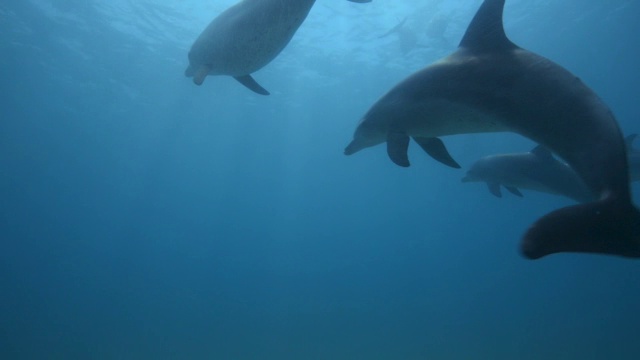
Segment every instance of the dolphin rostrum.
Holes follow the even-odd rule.
[[[356,129],[353,140],[344,151],[348,155],[386,141],[388,154],[392,161],[401,166],[409,166],[407,148],[411,137],[432,157],[450,166],[458,167],[438,137],[452,134],[509,131],[518,133],[548,148],[567,162],[597,196],[597,201],[561,208],[542,217],[527,230],[521,244],[522,255],[533,260],[557,252],[578,252],[608,254],[630,257],[640,257],[640,214],[631,201],[625,143],[614,116],[606,104],[578,78],[562,67],[543,57],[521,48],[509,40],[504,31],[502,17],[505,0],[485,0],[470,24],[457,50],[451,55],[412,75],[394,87],[371,107]]]
[[[287,45],[308,14],[316,0],[243,0],[224,11],[209,24],[192,45],[188,55],[189,65],[185,72],[186,77],[192,77],[195,84],[201,85],[207,75],[230,75],[257,94],[268,95],[268,91],[258,84],[250,75],[272,61]],[[372,0],[347,0],[358,3],[366,3]]]

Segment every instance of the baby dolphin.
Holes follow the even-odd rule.
[[[373,105],[356,129],[353,140],[344,151],[348,155],[386,141],[388,154],[392,161],[401,166],[410,166],[406,152],[411,137],[429,154],[446,165],[457,166],[438,137],[452,134],[509,131],[518,133],[548,148],[567,162],[597,196],[597,201],[565,207],[545,215],[531,226],[522,238],[521,251],[526,258],[535,259],[558,252],[575,252],[609,254],[635,258],[640,257],[640,214],[631,201],[625,143],[615,118],[606,104],[578,78],[565,69],[549,60],[519,47],[509,40],[504,31],[502,17],[505,0],[485,0],[470,24],[457,50],[446,58],[412,75],[394,87]]]
[[[490,192],[497,197],[503,196],[500,189],[501,185],[510,192],[517,196],[523,196],[519,189],[524,189],[564,196],[579,202],[588,202],[596,200],[596,195],[591,191],[577,174],[565,163],[556,159],[549,150],[537,145],[533,150],[527,153],[515,153],[485,156],[474,163],[463,178],[461,182],[485,182]],[[637,134],[626,136],[628,162],[630,181],[635,182],[640,181],[640,152],[633,148],[632,143]]]
[[[272,61],[287,45],[308,14],[316,0],[242,0],[219,15],[210,23],[194,42],[188,55],[189,63],[184,76],[191,77],[196,85],[201,85],[207,75],[230,75],[248,88],[261,95],[269,95],[268,91],[258,84],[250,75]],[[347,0],[358,3],[366,3],[372,0]]]
[[[503,196],[499,187],[504,186],[507,190],[517,196],[523,196],[519,189],[525,189],[565,196],[581,203],[597,200],[595,194],[591,191],[577,174],[565,163],[556,159],[549,150],[537,145],[531,152],[494,155],[484,157],[475,162],[468,171],[462,182],[485,182],[490,192],[497,197]]]

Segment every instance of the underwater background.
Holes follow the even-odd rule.
[[[211,77],[199,88],[184,76],[188,49],[203,28],[235,0],[1,0],[0,9],[0,359],[640,359],[640,262],[616,257],[558,253],[533,262],[518,253],[519,239],[536,219],[571,200],[527,191],[522,199],[507,193],[501,200],[490,195],[482,183],[462,184],[463,171],[480,157],[496,153],[529,151],[535,144],[515,134],[460,135],[443,138],[462,171],[435,162],[414,145],[410,147],[411,168],[399,168],[388,159],[383,145],[347,157],[342,154],[361,116],[387,90],[413,72],[453,51],[481,0],[376,0],[366,5],[337,0],[318,0],[290,44],[273,62],[253,75],[272,95],[259,97],[229,77]],[[640,0],[508,0],[505,9],[505,31],[515,43],[556,61],[584,80],[611,106],[625,134],[640,132],[637,109],[640,92]],[[402,31],[379,38],[406,17]],[[640,189],[633,185],[635,203],[640,203]]]

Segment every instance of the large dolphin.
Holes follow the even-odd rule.
[[[521,48],[510,41],[504,31],[502,17],[505,0],[485,0],[470,24],[457,50],[453,54],[405,79],[375,103],[365,115],[355,132],[353,140],[344,151],[349,155],[365,148],[386,142],[388,155],[399,166],[409,166],[407,151],[410,138],[414,139],[425,151],[438,160],[451,166],[459,166],[449,155],[439,136],[456,134],[507,131],[519,133],[548,148],[565,160],[597,195],[598,201],[561,208],[546,215],[533,224],[524,235],[521,245],[523,256],[533,259],[560,252],[581,252],[618,255],[628,257],[640,257],[640,214],[631,201],[625,143],[615,118],[606,104],[576,76],[550,60]]]
[[[230,75],[257,94],[268,95],[268,91],[261,86],[252,78],[251,74],[268,64],[284,49],[306,17],[316,0],[243,0],[223,12],[210,23],[194,42],[188,55],[189,65],[185,72],[186,77],[192,77],[195,84],[201,85],[207,75]],[[366,3],[372,0],[347,0],[358,3]]]
[[[565,163],[555,158],[549,150],[537,145],[532,151],[525,153],[517,153],[493,155],[484,157],[474,163],[463,178],[461,182],[485,182],[490,192],[497,197],[501,197],[501,186],[505,187],[508,191],[518,196],[523,196],[519,189],[525,189],[565,196],[578,202],[588,202],[596,200],[596,196],[573,170]]]

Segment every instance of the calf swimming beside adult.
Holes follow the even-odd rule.
[[[640,214],[631,202],[625,144],[616,120],[604,102],[579,79],[563,68],[547,59],[516,46],[505,36],[502,19],[505,0],[485,0],[469,26],[456,52],[440,61],[412,75],[393,88],[372,106],[359,125],[352,141],[344,151],[349,155],[365,148],[386,142],[388,155],[399,166],[409,166],[407,148],[411,136],[435,159],[451,166],[457,166],[438,137],[451,134],[509,131],[519,133],[548,148],[566,161],[597,196],[597,201],[567,207],[551,212],[533,224],[524,236],[521,247],[524,256],[533,259],[560,252],[580,252],[609,254],[630,257],[640,257]]]
[[[251,74],[271,62],[287,45],[308,14],[316,0],[243,0],[229,8],[216,17],[199,36],[192,46],[188,55],[190,64],[184,73],[188,77],[192,77],[195,84],[200,86],[204,81],[205,77],[209,75],[227,75],[231,76],[256,93],[264,95],[270,94],[252,78]],[[372,0],[347,0],[358,3],[366,3]]]
[[[597,200],[597,196],[584,182],[575,171],[565,163],[555,158],[548,149],[538,145],[531,151],[527,153],[512,153],[486,156],[478,160],[472,165],[463,178],[461,182],[485,182],[489,190],[494,196],[501,197],[500,187],[504,186],[507,190],[517,196],[523,196],[518,189],[524,189],[564,196],[579,202],[589,202]],[[630,182],[640,182],[640,152],[633,148],[632,144],[637,134],[626,136],[625,141],[627,148],[627,153]]]
[[[531,151],[527,153],[515,153],[494,155],[483,157],[474,163],[463,178],[461,182],[485,182],[490,192],[497,197],[502,197],[500,187],[503,186],[510,192],[517,196],[523,196],[519,189],[525,189],[552,194],[565,196],[578,202],[588,202],[597,200],[596,195],[568,165],[554,157],[548,149],[538,145]]]

